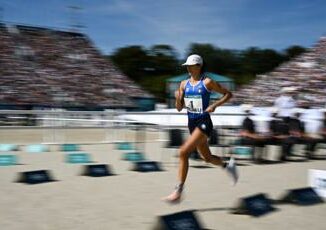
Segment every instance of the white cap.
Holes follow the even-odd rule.
[[[240,106],[243,111],[250,111],[253,107],[253,105],[249,104],[243,104]]]
[[[203,64],[203,60],[202,57],[196,54],[192,54],[194,55],[191,55],[188,57],[186,62],[181,65],[185,66],[190,65],[195,65],[197,64],[201,65]]]

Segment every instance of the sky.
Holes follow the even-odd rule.
[[[79,24],[85,26],[80,31],[87,34],[103,54],[111,54],[119,48],[131,45],[140,45],[147,48],[156,44],[167,44],[173,46],[181,57],[186,54],[191,43],[209,43],[221,48],[236,49],[244,49],[250,47],[270,48],[278,50],[282,50],[292,45],[300,45],[306,47],[310,47],[318,41],[319,37],[326,35],[326,0],[320,0],[78,0],[0,0],[0,16],[2,21],[19,24],[56,28],[66,30],[71,28],[70,24]],[[68,6],[77,6],[82,9],[73,10]]]

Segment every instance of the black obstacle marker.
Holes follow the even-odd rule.
[[[110,167],[109,165],[101,164],[98,164],[94,165],[85,165],[84,168],[82,175],[86,176],[97,177],[101,177],[114,175],[111,171]]]
[[[324,202],[322,198],[310,187],[305,187],[307,188],[301,188],[288,190],[288,192],[282,197],[281,202],[286,203],[291,203],[299,205],[312,205]]]
[[[20,172],[19,175],[17,182],[29,184],[37,184],[51,182],[55,181],[52,176],[50,172],[47,170],[35,170],[37,171],[32,171]]]
[[[158,222],[155,227],[154,229],[175,230],[198,230],[203,229],[201,225],[193,211],[183,211],[181,212],[175,213],[167,215],[161,216],[159,218]]]
[[[145,172],[146,172],[163,171],[159,162],[153,161],[137,161],[139,162],[135,162],[134,165],[133,169],[134,171]]]
[[[258,194],[240,199],[239,205],[233,210],[234,215],[235,214],[246,214],[251,215],[257,217],[261,216],[270,212],[276,210],[272,205],[272,203],[270,199],[268,199],[266,195],[261,193],[262,194]]]

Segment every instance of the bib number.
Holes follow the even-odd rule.
[[[185,104],[186,107],[188,112],[195,113],[203,113],[203,107],[202,98],[200,94],[199,96],[195,96],[189,97],[189,96],[184,98]]]

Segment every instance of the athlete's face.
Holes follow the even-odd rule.
[[[200,74],[201,68],[201,66],[199,65],[188,65],[187,67],[187,71],[192,75],[196,75]]]

